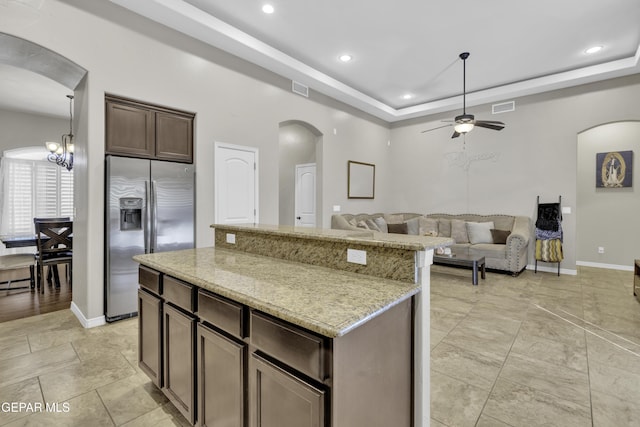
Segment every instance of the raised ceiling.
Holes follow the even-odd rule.
[[[224,50],[390,122],[455,109],[461,105],[462,79],[462,64],[457,55],[465,50],[471,53],[467,66],[467,105],[476,105],[640,72],[640,0],[541,0],[533,2],[518,2],[511,0],[457,0],[405,0],[387,1],[377,0],[321,1],[249,0],[239,1],[217,0],[110,0],[128,9]],[[261,8],[266,2],[274,6],[274,14],[265,14]],[[584,51],[591,46],[603,46],[600,52],[589,55]],[[337,57],[346,53],[354,57],[349,63],[341,62]]]

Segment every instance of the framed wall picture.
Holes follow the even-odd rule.
[[[614,151],[616,152],[596,153],[596,188],[615,188],[632,187],[632,166],[633,151]]]
[[[355,161],[348,161],[348,199],[373,199],[375,192],[375,164],[364,163]]]

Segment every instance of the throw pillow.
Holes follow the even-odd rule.
[[[357,227],[357,220],[355,218],[351,218],[353,219],[348,220],[348,222],[351,226],[356,227]]]
[[[493,239],[490,230],[495,227],[493,222],[484,222],[480,223],[476,222],[467,222],[467,227],[469,242],[473,244],[486,243],[493,243]]]
[[[387,224],[389,233],[403,234],[407,234],[407,224],[405,223],[396,224],[392,223],[388,223],[390,224]]]
[[[457,244],[464,243],[469,243],[469,239],[465,220],[453,219],[451,221],[451,236]]]
[[[384,218],[385,217],[377,217],[373,219],[375,220],[374,221],[378,227],[381,232],[386,233],[388,232],[388,229],[387,224]]]
[[[419,218],[421,217],[416,217],[406,221],[407,227],[407,234],[412,235],[418,235],[419,233]]]
[[[438,236],[438,220],[436,219],[424,217],[419,217],[419,235]]]
[[[403,223],[404,219],[402,214],[386,214],[385,213],[384,218],[388,225],[389,224],[396,224]]]
[[[369,230],[369,228],[366,223],[365,221],[361,220],[359,222],[358,220],[357,226],[358,228],[362,228],[368,230]]]
[[[376,223],[373,219],[368,219],[365,221],[367,226],[370,230],[377,231],[381,231]]]
[[[492,237],[494,245],[495,244],[506,244],[506,241],[508,237],[511,233],[511,231],[507,230],[492,229],[490,230]]]
[[[439,218],[438,221],[438,235],[442,237],[451,237],[451,219]]]

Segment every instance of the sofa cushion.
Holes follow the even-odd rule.
[[[404,222],[407,224],[407,234],[412,235],[419,235],[419,218],[421,217],[415,217]]]
[[[419,217],[419,235],[438,236],[438,220],[436,219],[423,217]]]
[[[468,243],[455,243],[449,247],[454,254],[459,255],[469,255],[469,253],[471,245]]]
[[[495,244],[506,244],[506,241],[511,232],[510,230],[504,230],[492,229],[490,230],[492,237],[494,245]]]
[[[380,231],[387,234],[388,230],[387,224],[384,218],[385,217],[377,217],[373,220],[378,227],[379,231]]]
[[[387,225],[389,234],[390,233],[403,234],[408,234],[408,230],[407,223],[388,223]]]
[[[451,237],[451,220],[449,219],[443,218],[439,218],[438,221],[438,235],[441,237]]]
[[[367,219],[365,222],[367,226],[370,230],[377,231],[381,231],[374,219]]]
[[[483,256],[487,258],[506,259],[507,255],[506,245],[500,244],[476,244],[469,247],[469,254],[476,256]]]
[[[386,214],[385,213],[384,218],[387,224],[396,224],[403,223],[404,219],[402,214]]]
[[[469,243],[469,239],[465,220],[453,219],[451,221],[451,236],[455,241],[457,243]]]
[[[469,239],[470,244],[493,243],[493,240],[490,229],[496,228],[495,227],[493,222],[468,222],[466,223]]]

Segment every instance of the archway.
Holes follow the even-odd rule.
[[[279,128],[279,224],[294,226],[295,222],[294,214],[295,206],[295,165],[316,163],[316,221],[317,227],[321,227],[322,221],[321,197],[322,167],[322,133],[314,126],[306,122],[298,120],[291,120],[280,123]]]
[[[4,94],[16,104],[29,97],[30,89],[24,81],[32,82],[32,78],[22,80],[25,75],[39,76],[38,82],[48,82],[34,87],[41,89],[37,93],[40,98],[50,98],[55,102],[59,93],[59,88],[63,87],[74,92],[81,89],[83,80],[87,73],[84,68],[55,52],[27,40],[0,32],[0,64],[6,67],[8,73],[21,74],[18,80],[23,84],[15,89],[23,93],[20,97],[12,96],[8,93]],[[74,280],[74,301],[76,292],[85,293],[86,280]],[[74,246],[80,244],[86,247],[86,233],[75,233]],[[55,124],[44,126],[32,126],[38,130],[33,132],[32,137],[39,131],[43,133],[44,128],[53,128]],[[82,103],[75,103],[74,118],[78,118]],[[65,131],[65,127],[56,128],[55,133],[51,136],[58,136]],[[42,152],[45,153],[44,143],[45,139],[36,137],[32,140],[42,142]],[[79,177],[74,173],[74,184],[80,180],[85,180],[84,176]],[[31,111],[21,105],[15,105],[16,110]],[[56,86],[56,90],[41,90],[46,86]],[[85,197],[81,192],[75,192],[76,199]],[[65,108],[68,104],[66,98],[60,97],[60,102],[64,102]],[[74,134],[79,122],[74,119]],[[77,264],[82,264],[83,259],[79,259]],[[46,312],[41,308],[35,312]],[[59,306],[51,305],[52,310]],[[55,118],[47,118],[47,120],[58,120]],[[41,110],[33,114],[42,114]],[[49,303],[40,301],[41,305]],[[68,300],[65,308],[69,308]],[[32,124],[36,123],[32,120]]]

